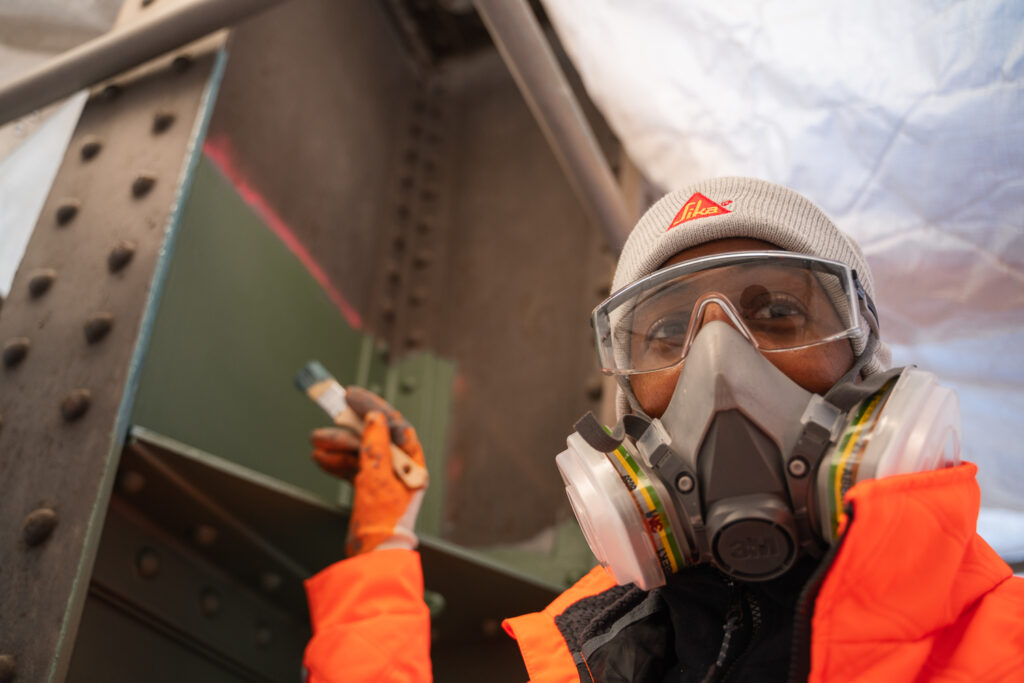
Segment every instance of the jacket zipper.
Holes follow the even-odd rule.
[[[824,555],[820,564],[806,584],[799,595],[795,614],[788,682],[793,683],[801,683],[807,680],[810,672],[811,642],[811,627],[816,599],[824,580],[845,540],[854,517],[852,504],[847,504],[843,509],[848,518],[846,528],[835,544]]]

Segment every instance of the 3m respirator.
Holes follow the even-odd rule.
[[[658,420],[628,415],[613,430],[606,430],[590,415],[579,422],[556,460],[571,504],[592,551],[621,584],[633,583],[646,590],[665,584],[668,577],[686,566],[709,563],[738,580],[766,581],[785,573],[802,554],[819,555],[835,540],[845,494],[857,481],[950,466],[959,462],[960,418],[956,393],[938,384],[934,374],[910,367],[874,376],[845,392],[828,392],[846,400],[830,400],[801,388],[773,365],[737,329],[718,321],[705,324],[693,340],[668,407]]]

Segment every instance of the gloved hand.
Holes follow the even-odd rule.
[[[414,548],[418,540],[413,531],[426,486],[413,490],[406,486],[396,475],[392,466],[391,446],[392,442],[412,458],[415,463],[425,467],[423,451],[415,431],[399,412],[378,396],[360,387],[348,387],[346,394],[347,403],[366,425],[361,436],[348,429],[336,427],[316,429],[312,434],[313,458],[321,468],[329,473],[353,482],[355,490],[346,549],[349,556],[367,552],[380,548]]]

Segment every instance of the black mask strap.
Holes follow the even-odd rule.
[[[603,453],[610,453],[619,447],[627,436],[635,440],[639,439],[651,423],[645,418],[637,415],[627,414],[610,430],[603,426],[592,412],[588,413],[578,420],[574,428],[592,448]]]

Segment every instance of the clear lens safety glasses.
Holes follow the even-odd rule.
[[[663,370],[683,361],[701,325],[714,318],[730,322],[763,353],[801,349],[846,338],[867,336],[868,330],[860,321],[858,295],[861,289],[852,270],[844,264],[826,259],[779,251],[729,253],[699,258],[664,268],[619,290],[596,308],[591,316],[603,373],[625,375]]]

